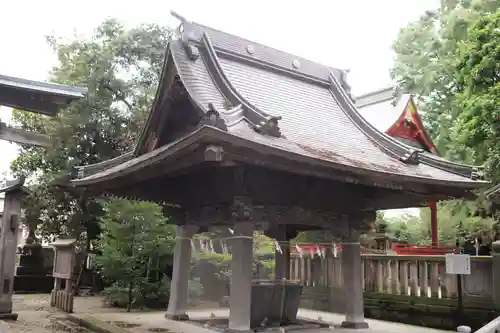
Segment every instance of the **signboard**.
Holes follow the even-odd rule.
[[[465,275],[471,275],[471,264],[470,255],[466,254],[445,254],[446,274]]]

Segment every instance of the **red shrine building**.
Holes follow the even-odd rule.
[[[425,129],[421,118],[419,114],[417,104],[413,95],[404,93],[394,87],[387,87],[387,88],[368,93],[355,98],[355,103],[361,115],[377,129],[410,146],[423,150],[428,153],[438,155],[437,150],[429,135]],[[438,243],[437,212],[436,201],[429,201],[428,205],[431,211],[431,233],[432,245],[437,247]]]

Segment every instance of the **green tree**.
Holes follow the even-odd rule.
[[[175,226],[167,224],[168,220],[162,215],[162,207],[153,203],[114,198],[103,202],[104,214],[100,220],[102,232],[97,243],[97,248],[101,254],[96,257],[96,262],[102,275],[106,278],[128,289],[128,297],[127,308],[129,312],[134,302],[134,296],[144,296],[144,286],[149,282],[147,278],[152,257],[160,257],[172,253],[175,240]]]
[[[488,158],[494,149],[493,141],[482,142],[482,137],[489,130],[479,122],[480,117],[474,117],[464,98],[463,76],[457,74],[457,61],[463,57],[466,41],[475,39],[474,23],[482,17],[498,12],[500,5],[499,0],[441,0],[441,8],[427,12],[419,19],[401,30],[393,46],[396,57],[391,73],[394,79],[409,91],[415,94],[419,100],[419,106],[427,129],[430,133],[441,155],[456,161],[480,165],[486,162],[489,177],[495,179],[496,161]],[[470,203],[459,200],[440,204],[438,208],[439,222],[444,219],[456,224],[451,230],[455,230],[468,219],[477,220],[470,213]],[[473,211],[481,208],[482,203],[476,202]],[[491,221],[487,219],[477,223],[487,224]],[[446,236],[446,243],[452,236]],[[444,231],[444,235],[452,232]]]
[[[461,111],[458,115],[453,128],[455,136],[460,143],[476,150],[476,160],[486,164],[489,175],[496,180],[500,180],[500,9],[496,14],[481,16],[469,30],[468,38],[462,42],[460,49],[457,68],[458,72],[457,79],[458,94],[456,100],[457,106]]]
[[[99,211],[92,198],[82,197],[80,193],[71,193],[52,185],[54,180],[70,173],[73,166],[92,164],[115,157],[130,150],[143,125],[152,102],[162,69],[166,46],[171,36],[171,29],[151,24],[128,29],[112,18],[103,22],[89,38],[75,36],[73,40],[67,42],[52,36],[47,38],[58,58],[58,64],[52,69],[50,80],[57,83],[89,87],[87,99],[75,102],[61,111],[57,118],[49,118],[28,113],[14,111],[13,119],[17,127],[50,135],[53,139],[52,146],[47,149],[22,145],[19,157],[11,164],[14,175],[25,175],[32,180],[34,193],[27,200],[27,217],[31,226],[39,224],[43,236],[47,238],[56,234],[69,234],[77,236],[84,232],[88,235],[96,233],[96,223]]]
[[[476,162],[476,151],[458,142],[455,137],[456,133],[450,130],[461,110],[457,106],[455,102],[457,89],[456,78],[456,61],[462,41],[468,37],[469,28],[476,19],[486,14],[496,12],[500,7],[500,2],[496,0],[442,0],[440,9],[427,11],[421,18],[402,29],[393,45],[395,60],[391,73],[394,79],[409,91],[416,94],[420,101],[419,105],[427,128],[434,140],[439,151],[447,157],[456,160],[472,163]]]

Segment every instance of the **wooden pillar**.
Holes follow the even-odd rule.
[[[428,203],[429,209],[430,207],[431,219],[431,234],[432,246],[436,248],[439,244],[438,230],[437,211],[437,205],[435,201],[432,201]]]

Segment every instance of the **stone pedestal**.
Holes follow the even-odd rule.
[[[251,328],[258,328],[264,320],[270,325],[288,325],[296,322],[303,285],[284,281],[257,281],[252,284],[251,324]]]
[[[493,297],[494,305],[497,310],[500,310],[500,241],[495,241],[492,245],[492,270],[493,292]]]
[[[342,252],[342,263],[343,283],[345,294],[345,300],[346,320],[342,323],[342,327],[355,329],[368,328],[368,324],[364,321],[364,306],[362,280],[362,270],[361,247],[359,241],[344,242]]]
[[[191,244],[191,239],[198,229],[198,226],[188,225],[177,226],[173,263],[173,271],[172,276],[170,296],[166,317],[173,320],[188,320],[189,318],[186,312],[188,297],[188,287],[192,245]]]
[[[251,332],[251,310],[252,272],[253,250],[253,237],[254,225],[250,222],[239,222],[234,225],[234,233],[231,240],[231,250],[232,254],[231,269],[230,293],[229,302],[230,306],[229,327],[229,331],[234,332]]]

